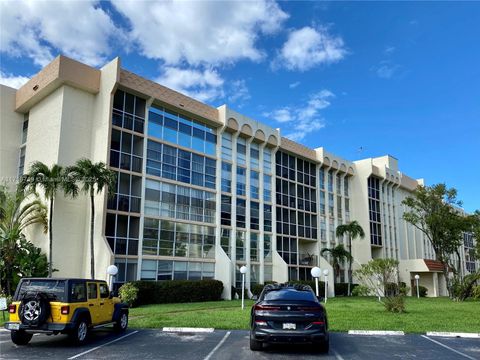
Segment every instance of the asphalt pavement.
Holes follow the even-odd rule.
[[[249,348],[248,331],[227,330],[219,330],[209,333],[181,333],[165,332],[159,329],[129,329],[126,333],[118,335],[109,329],[93,331],[90,341],[83,346],[71,346],[65,335],[49,336],[36,334],[27,346],[16,346],[10,340],[10,334],[6,331],[0,331],[0,359],[77,359],[81,360],[90,359],[183,359],[187,360],[244,359],[260,360],[275,359],[334,359],[338,360],[359,359],[414,359],[431,360],[480,359],[480,339],[429,337],[422,335],[386,336],[374,336],[352,335],[341,333],[331,333],[330,354],[318,354],[314,348],[307,346],[283,345],[269,346],[261,352],[252,352]]]

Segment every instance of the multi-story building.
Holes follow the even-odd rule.
[[[95,242],[95,266],[98,277],[106,277],[105,270],[112,263],[119,267],[116,283],[139,279],[153,280],[217,278],[224,283],[224,297],[230,297],[231,286],[240,286],[240,266],[248,266],[247,287],[257,283],[309,279],[311,268],[315,266],[330,270],[329,283],[333,282],[330,260],[321,255],[321,250],[341,243],[347,245],[346,238],[337,238],[334,231],[338,225],[357,219],[365,231],[366,238],[353,241],[354,269],[373,258],[390,257],[400,261],[400,280],[409,283],[417,273],[432,296],[445,294],[443,274],[430,245],[421,233],[402,219],[402,200],[424,181],[411,179],[399,171],[397,159],[388,156],[352,162],[329,153],[323,148],[311,149],[282,137],[280,131],[236,112],[225,105],[214,108],[123,69],[118,58],[98,70],[60,55],[17,91],[1,85],[1,177],[6,181],[25,173],[33,161],[69,166],[82,157],[107,163],[117,174],[117,181],[110,197],[104,193],[96,195]],[[70,199],[58,194],[55,205],[53,229],[54,238],[53,263],[61,276],[89,276],[89,203],[86,197]],[[479,266],[469,255],[475,239],[467,236],[462,254],[466,272]],[[32,228],[27,236],[48,252],[47,237],[38,229]],[[336,281],[345,281],[348,277],[343,267]]]

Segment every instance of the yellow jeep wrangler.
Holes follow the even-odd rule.
[[[57,334],[67,334],[74,343],[81,344],[87,341],[90,329],[111,325],[119,332],[126,331],[128,324],[128,305],[120,302],[119,298],[113,297],[106,282],[101,280],[54,278],[23,278],[17,287],[12,303],[9,307],[10,320],[5,323],[5,328],[11,331],[11,340],[18,345],[27,345],[34,333]]]

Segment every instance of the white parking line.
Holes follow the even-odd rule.
[[[468,355],[454,349],[446,345],[439,342],[424,335],[421,335],[422,337],[435,343],[458,354],[468,359],[472,360],[476,360],[476,359]]]
[[[177,332],[196,333],[209,333],[214,332],[214,328],[201,328],[181,327],[164,327],[162,330],[165,332]]]
[[[125,338],[134,334],[138,333],[140,331],[136,331],[129,333],[121,337],[106,343],[98,346],[94,348],[90,349],[79,354],[73,356],[67,359],[70,360],[75,359],[83,355],[87,354],[96,350],[103,347],[121,340]]]
[[[221,346],[226,340],[231,333],[232,332],[228,331],[218,344],[215,347],[204,359],[205,360],[209,360],[212,356]]]
[[[331,352],[332,350],[332,352],[335,356],[337,360],[344,360],[344,359],[339,353],[332,349]]]

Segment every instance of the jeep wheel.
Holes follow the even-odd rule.
[[[11,331],[11,339],[14,344],[19,345],[27,345],[32,338],[33,334],[28,333],[23,330],[15,330]]]
[[[114,328],[117,332],[125,332],[128,326],[128,315],[126,312],[122,312],[118,321],[115,323]]]
[[[84,319],[80,319],[76,324],[72,331],[69,335],[70,339],[73,343],[77,345],[81,345],[85,343],[87,341],[89,333],[89,329],[88,322]]]

